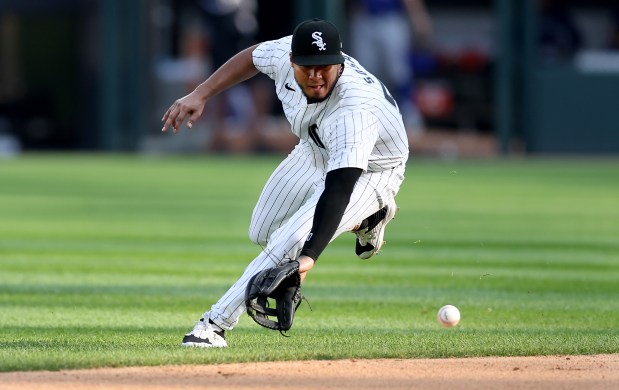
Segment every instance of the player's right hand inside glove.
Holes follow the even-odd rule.
[[[248,315],[257,323],[264,327],[282,332],[288,331],[292,325],[295,312],[301,302],[302,296],[300,291],[301,281],[298,260],[284,262],[274,267],[259,272],[250,279],[246,288],[245,301]],[[269,299],[275,300],[275,308],[271,307]],[[274,316],[277,320],[269,318]]]

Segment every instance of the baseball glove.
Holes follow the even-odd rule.
[[[282,332],[287,331],[291,328],[295,312],[303,298],[300,291],[301,281],[298,261],[286,261],[275,267],[266,269],[259,272],[250,279],[246,288],[245,301],[248,314],[255,322],[264,327]],[[275,308],[271,307],[269,299],[275,300]],[[274,316],[277,320],[269,318]]]

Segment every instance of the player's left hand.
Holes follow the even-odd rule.
[[[177,133],[185,120],[188,116],[187,127],[192,128],[193,124],[201,115],[204,109],[205,101],[198,93],[197,91],[193,91],[193,92],[175,101],[171,107],[167,110],[162,119],[163,125],[162,131],[165,132],[172,126],[174,133]]]

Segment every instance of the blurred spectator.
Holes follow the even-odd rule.
[[[275,92],[272,80],[266,75],[260,73],[246,82],[251,87],[255,108],[255,119],[249,124],[254,128],[250,130],[257,136],[254,147],[254,151],[261,152],[278,152],[287,153],[291,151],[298,142],[298,138],[290,132],[289,124],[284,115],[283,110]],[[257,42],[261,42],[280,38],[287,35],[291,35],[294,27],[294,2],[289,1],[257,0],[256,16],[258,21]]]
[[[539,35],[540,53],[541,59],[544,64],[553,64],[567,62],[571,61],[582,45],[582,34],[578,29],[566,5],[560,1],[554,0],[540,0],[540,28]]]
[[[298,140],[290,133],[283,112],[274,104],[277,100],[272,83],[266,75],[259,75],[226,91],[216,98],[216,104],[212,105],[212,111],[205,117],[211,119],[212,129],[208,150],[216,152],[225,152],[240,153],[270,151],[289,152]],[[269,0],[197,0],[205,20],[212,69],[217,69],[237,53],[257,42],[278,38],[292,33],[293,5],[287,3],[283,4]]]
[[[204,16],[211,58],[212,69],[217,69],[238,52],[255,43],[255,37],[257,30],[257,21],[255,17],[255,1],[251,0],[228,1],[224,0],[196,0]],[[216,98],[213,111],[210,116],[212,120],[212,135],[209,147],[210,151],[223,152],[247,152],[253,150],[257,137],[255,126],[250,126],[255,120],[257,114],[252,92],[248,83],[242,83],[228,90]]]
[[[409,130],[420,131],[423,126],[421,117],[417,108],[412,99],[413,77],[412,66],[410,60],[414,42],[417,47],[427,47],[432,31],[432,23],[425,4],[424,0],[350,0],[350,8],[351,26],[350,31],[351,51],[353,56],[384,83],[397,100],[404,119],[405,124]]]

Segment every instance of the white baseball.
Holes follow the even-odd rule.
[[[460,320],[460,312],[458,308],[452,305],[445,305],[439,309],[437,316],[439,323],[444,327],[452,327],[458,324]]]

